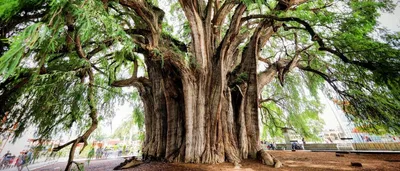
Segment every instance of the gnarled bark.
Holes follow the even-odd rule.
[[[145,114],[146,137],[144,142],[143,151],[143,158],[146,160],[166,160],[172,162],[205,163],[220,163],[226,161],[239,164],[242,159],[250,158],[257,159],[256,154],[261,150],[259,140],[257,90],[257,81],[251,82],[247,81],[239,85],[233,87],[229,87],[226,75],[216,71],[212,72],[212,79],[208,76],[201,77],[192,73],[182,72],[168,62],[164,61],[163,68],[159,67],[161,61],[152,61],[148,60],[146,63],[149,70],[149,76],[152,83],[140,93],[144,104]],[[274,164],[273,158],[263,158],[263,160],[268,162]],[[253,72],[253,79],[257,79],[257,73]]]
[[[144,105],[146,135],[143,147],[143,159],[148,160],[162,160],[192,163],[219,163],[227,161],[237,164],[243,159],[251,158],[260,160],[267,164],[279,166],[279,162],[265,152],[261,151],[259,136],[258,96],[262,86],[270,82],[279,70],[276,64],[270,65],[270,69],[261,74],[257,74],[257,64],[261,48],[275,32],[273,20],[263,18],[254,31],[240,32],[245,24],[251,25],[243,17],[247,7],[238,1],[227,1],[221,5],[215,1],[186,1],[180,0],[181,7],[189,23],[191,31],[191,46],[186,49],[190,52],[190,64],[183,62],[185,57],[178,52],[186,51],[183,45],[176,40],[170,41],[167,35],[160,36],[159,28],[160,18],[155,17],[157,13],[150,12],[155,8],[145,1],[119,1],[123,5],[131,7],[147,27],[137,28],[144,30],[146,34],[136,31],[131,32],[132,35],[140,35],[151,41],[134,41],[140,44],[141,52],[145,57],[145,62],[148,74],[147,83],[139,79],[134,75],[129,79],[114,82],[113,86],[134,86],[138,88]],[[235,8],[229,27],[225,34],[221,37],[221,27],[230,10]],[[278,10],[285,10],[299,1],[288,1],[286,7]],[[238,46],[247,40],[246,48],[242,52]],[[156,48],[157,53],[153,53]],[[261,154],[257,158],[257,153]]]

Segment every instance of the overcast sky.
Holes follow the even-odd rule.
[[[394,12],[392,13],[383,13],[380,18],[379,20],[382,25],[388,28],[393,31],[400,31],[400,5],[399,2]]]

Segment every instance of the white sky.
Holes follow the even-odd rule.
[[[382,25],[388,28],[389,30],[394,31],[400,31],[400,3],[398,3],[396,8],[393,13],[383,13],[380,18],[379,21]]]

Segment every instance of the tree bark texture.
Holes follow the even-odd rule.
[[[215,56],[207,68],[200,71],[181,67],[164,56],[164,61],[154,57],[146,58],[146,66],[148,70],[149,82],[139,89],[145,110],[145,120],[146,134],[143,149],[143,158],[151,160],[166,160],[172,162],[203,163],[219,163],[227,161],[238,164],[242,159],[252,158],[256,160],[257,154],[261,149],[259,142],[258,93],[257,53],[259,34],[255,34],[251,39],[241,57],[235,58],[242,64],[230,69],[225,65],[232,65],[234,61]],[[267,157],[265,164],[274,165],[273,157]],[[271,78],[277,70],[270,70],[267,78]],[[230,53],[233,57],[236,53]],[[152,56],[151,53],[145,56]]]
[[[139,91],[144,105],[146,134],[143,149],[143,156],[145,160],[165,160],[171,162],[204,163],[219,163],[227,161],[234,163],[238,163],[243,159],[251,158],[256,159],[257,152],[261,150],[259,138],[257,75],[257,69],[252,63],[257,61],[254,55],[247,67],[243,67],[240,71],[248,73],[248,77],[236,84],[228,82],[230,75],[220,62],[208,72],[193,72],[175,66],[168,61],[146,60],[150,83]],[[273,165],[273,159],[265,163]]]
[[[213,4],[214,1],[179,1],[190,26],[191,34],[191,44],[187,47],[178,41],[167,35],[160,35],[160,24],[164,13],[145,1],[130,1],[126,0],[119,3],[134,10],[147,26],[131,31],[134,42],[140,45],[137,52],[144,54],[148,78],[139,78],[134,74],[131,78],[114,82],[112,86],[134,86],[138,88],[144,105],[146,134],[143,149],[143,156],[145,160],[161,160],[192,163],[219,163],[228,161],[236,164],[247,158],[260,159],[264,164],[280,166],[280,162],[261,149],[259,138],[259,128],[258,101],[261,88],[272,80],[280,69],[286,66],[278,66],[277,63],[269,64],[269,68],[265,72],[258,73],[257,68],[260,51],[279,26],[267,18],[259,20],[252,31],[240,31],[247,21],[243,16],[247,8],[244,4],[237,1],[226,1],[223,5]],[[221,26],[231,10],[235,10],[229,21],[229,28],[221,31]],[[286,10],[291,3],[283,5],[276,10]],[[135,34],[145,37],[146,41],[135,39]],[[189,62],[185,61],[185,55],[190,57]],[[244,45],[244,49],[240,48],[239,45]]]

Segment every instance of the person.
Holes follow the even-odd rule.
[[[372,141],[370,137],[367,136],[365,137],[367,142],[371,142]]]
[[[26,153],[23,153],[18,156],[16,164],[17,166],[18,171],[21,171],[23,168],[24,163],[25,165]]]
[[[274,150],[275,150],[276,146],[274,141],[273,143],[269,144],[269,149]]]
[[[306,143],[304,137],[302,139],[303,145],[307,144]]]
[[[105,147],[107,148],[105,148],[103,154],[104,152],[103,156],[106,160],[107,159],[109,155],[109,148]]]
[[[92,147],[88,154],[88,159],[91,160],[95,154],[95,152],[94,147]]]
[[[291,147],[293,152],[294,151],[296,150],[296,142],[292,142]]]
[[[32,163],[33,153],[31,148],[27,153],[27,158],[26,162],[27,164],[31,164]]]
[[[6,154],[5,152],[5,155],[3,157],[5,158],[11,156],[10,150],[9,152],[8,150]]]
[[[122,156],[122,151],[119,147],[118,152],[117,156],[118,154],[118,156]]]
[[[332,139],[330,138],[332,137],[328,137],[329,143],[333,143]]]
[[[98,149],[97,147],[96,154],[96,159],[100,159],[102,155],[102,150],[100,146]]]
[[[4,155],[0,165],[0,168],[4,168],[2,167],[7,166],[11,158],[11,155],[10,151],[6,151],[8,152],[4,154],[6,155]]]

